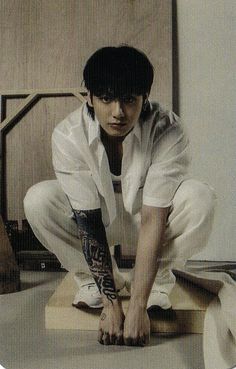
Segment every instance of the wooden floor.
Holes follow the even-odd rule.
[[[214,296],[205,290],[198,287],[184,280],[177,278],[176,284],[170,296],[172,304],[172,310],[155,312],[150,313],[151,325],[151,331],[161,333],[202,333],[205,313],[207,307]],[[100,309],[81,310],[72,306],[72,302],[77,291],[77,287],[72,273],[68,273],[49,300],[45,308],[45,325],[46,329],[60,329],[97,330],[98,325],[98,321],[101,311]],[[129,297],[123,297],[122,300],[124,311],[127,310]]]

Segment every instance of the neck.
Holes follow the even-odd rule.
[[[126,136],[118,137],[111,136],[109,135],[101,128],[101,139],[103,143],[115,145],[120,146],[124,140]]]

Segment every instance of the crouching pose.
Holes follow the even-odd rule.
[[[36,236],[44,246],[55,254],[66,269],[74,272],[78,288],[73,304],[77,307],[103,308],[100,318],[98,341],[105,344],[145,345],[150,341],[150,323],[147,310],[157,306],[166,309],[171,307],[169,295],[175,283],[174,268],[183,267],[187,260],[205,247],[211,230],[215,201],[214,191],[208,185],[190,178],[187,173],[189,161],[189,142],[178,118],[173,112],[164,110],[159,104],[148,100],[153,80],[153,68],[146,55],[132,47],[122,46],[118,47],[106,47],[98,50],[89,58],[84,69],[84,82],[88,91],[86,103],[57,125],[52,136],[53,165],[57,179],[41,182],[28,190],[24,202],[26,216]],[[120,272],[110,252],[110,247],[121,243],[123,252],[126,248],[132,249],[136,256],[134,269],[128,280]],[[129,307],[125,317],[121,304],[119,294],[125,286],[130,292]]]

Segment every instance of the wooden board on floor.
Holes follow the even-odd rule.
[[[159,333],[202,333],[205,313],[207,307],[214,296],[205,290],[197,287],[189,282],[177,278],[177,282],[170,296],[173,309],[168,311],[154,312],[150,314],[151,322],[151,331]],[[71,305],[77,289],[72,273],[68,273],[62,282],[58,287],[48,302],[45,309],[45,325],[47,329],[67,329],[90,330],[97,330],[98,326],[98,319],[102,309],[96,309],[85,310],[77,309]],[[126,311],[128,306],[128,297],[124,297],[122,300],[124,311]]]

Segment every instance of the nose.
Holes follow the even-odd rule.
[[[112,110],[112,114],[113,118],[119,119],[124,117],[124,112],[122,104],[119,100],[115,100],[114,102],[113,100]]]

